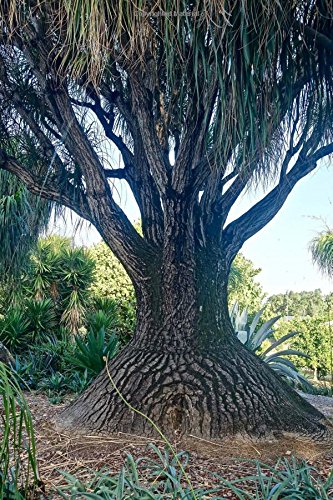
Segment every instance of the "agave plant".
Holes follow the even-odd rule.
[[[309,357],[299,350],[291,349],[287,346],[281,350],[276,350],[288,341],[298,335],[298,332],[291,332],[283,336],[277,340],[274,337],[274,332],[273,325],[279,320],[281,316],[274,317],[265,322],[258,328],[259,322],[264,311],[264,309],[259,310],[250,324],[247,309],[240,310],[238,303],[235,303],[230,310],[230,317],[235,333],[240,341],[250,350],[255,353],[276,372],[292,383],[296,383],[311,391],[312,387],[305,377],[301,375],[292,361],[285,356],[292,356]],[[270,343],[269,347],[264,348],[263,344],[267,339]]]
[[[98,332],[90,331],[87,336],[86,341],[77,336],[75,338],[76,350],[73,356],[67,357],[72,364],[80,368],[88,370],[89,374],[96,375],[104,368],[105,364],[104,360],[105,356],[113,357],[118,351],[118,337],[113,333],[107,341],[106,341],[104,328],[101,328]]]

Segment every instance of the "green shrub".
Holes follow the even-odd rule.
[[[120,342],[123,344],[128,342],[132,336],[135,328],[136,318],[136,303],[133,285],[123,266],[105,243],[102,242],[95,245],[89,250],[89,254],[95,263],[95,268],[94,279],[91,286],[91,292],[95,302],[102,299],[106,300],[111,299],[116,303],[117,313],[118,318],[117,333]]]
[[[291,331],[297,331],[298,335],[294,338],[293,343],[294,348],[299,349],[306,353],[309,356],[305,358],[297,358],[297,364],[299,368],[308,368],[315,371],[315,375],[320,374],[324,375],[330,373],[331,367],[331,360],[330,355],[332,347],[330,338],[333,333],[330,329],[326,319],[315,317],[296,318],[289,321],[281,321],[278,326],[276,333],[278,337],[288,334]]]

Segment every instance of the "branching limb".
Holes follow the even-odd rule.
[[[0,149],[0,168],[9,172],[16,176],[27,186],[28,190],[37,196],[62,204],[74,211],[80,216],[85,219],[92,222],[91,215],[85,194],[76,189],[68,182],[61,181],[53,176],[37,175],[28,170],[26,166],[17,161],[14,157],[6,154],[6,152]]]
[[[232,261],[245,242],[269,223],[282,207],[288,196],[298,181],[315,169],[319,160],[333,153],[333,142],[318,149],[316,152],[309,156],[304,155],[302,150],[294,166],[286,176],[279,182],[277,186],[247,212],[237,219],[229,224],[223,231],[222,237],[224,242],[228,266],[230,266]],[[310,148],[309,143],[314,142],[310,140],[305,145],[304,152]]]

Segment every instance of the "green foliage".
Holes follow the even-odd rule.
[[[90,299],[89,292],[89,287],[93,279],[94,263],[83,248],[72,248],[63,250],[60,255],[60,264],[61,268],[59,289],[61,297],[61,303],[64,308],[62,312],[61,321],[72,333],[77,333],[84,320],[86,309]]]
[[[115,300],[106,298],[96,298],[93,303],[93,310],[89,311],[87,315],[86,322],[88,330],[92,330],[95,334],[102,329],[104,329],[107,335],[111,333],[119,327],[120,327],[120,322],[118,316],[118,306]]]
[[[256,461],[257,470],[255,475],[245,477],[229,481],[220,478],[222,484],[228,486],[231,492],[240,500],[252,499],[273,500],[287,499],[294,500],[330,500],[333,483],[333,472],[331,472],[326,481],[320,478],[316,469],[310,466],[306,462],[298,461],[294,456],[291,460],[287,459],[279,460],[274,467]],[[255,495],[240,487],[247,483],[254,484],[255,490]]]
[[[86,309],[89,303],[89,287],[93,278],[94,264],[84,249],[72,247],[70,239],[57,236],[51,236],[44,239],[40,239],[36,250],[31,257],[31,265],[25,277],[26,284],[25,291],[37,300],[46,299],[52,300],[61,323],[73,333],[76,333],[83,324]]]
[[[83,248],[72,248],[70,239],[57,236],[52,236],[47,238],[40,239],[36,248],[31,254],[29,263],[22,274],[21,285],[12,290],[5,290],[3,295],[7,295],[7,300],[3,302],[3,318],[0,317],[0,340],[15,352],[35,342],[38,336],[40,342],[50,335],[58,337],[63,326],[71,333],[77,333],[84,325],[86,312],[90,304],[90,293],[89,288],[93,278],[94,262]]]
[[[300,349],[309,356],[305,358],[297,358],[297,366],[309,368],[313,370],[318,371],[324,374],[330,373],[331,367],[331,356],[332,342],[331,335],[333,336],[327,321],[320,318],[315,318],[308,317],[304,318],[294,318],[288,321],[280,321],[275,335],[279,338],[287,334],[292,331],[298,332],[298,335],[294,337],[292,344],[295,349]]]
[[[105,366],[105,358],[107,355],[110,359],[118,352],[118,340],[115,334],[110,335],[109,339],[106,341],[105,331],[102,327],[98,332],[91,331],[89,332],[85,340],[84,340],[77,336],[75,339],[76,348],[74,354],[69,359],[73,365],[82,369],[87,370],[90,374],[95,375],[99,374]]]
[[[0,363],[0,396],[2,400],[2,409],[0,417],[1,423],[0,464],[0,498],[5,498],[9,500],[16,500],[23,499],[29,490],[31,494],[31,486],[37,485],[38,479],[38,472],[33,424],[30,412],[21,390],[17,379],[11,371],[2,363]]]
[[[264,310],[263,308],[257,313],[251,323],[248,320],[247,310],[240,311],[238,304],[235,303],[230,312],[230,318],[234,328],[234,331],[240,341],[250,350],[255,353],[277,373],[291,383],[296,383],[308,390],[312,390],[312,386],[303,375],[300,374],[292,361],[286,357],[292,356],[306,358],[308,356],[300,351],[294,349],[290,349],[288,343],[286,348],[281,349],[282,345],[288,342],[297,335],[297,332],[290,332],[276,340],[274,337],[275,330],[271,327],[281,318],[278,316],[270,319],[258,327],[259,322]],[[267,347],[263,347],[267,340],[271,344]]]
[[[314,316],[318,317],[327,314],[327,297],[322,293],[320,289],[312,291],[293,292],[289,291],[283,294],[277,294],[270,297],[267,302],[265,310],[265,317],[267,318],[273,315],[288,316]]]
[[[230,304],[238,303],[241,309],[247,309],[250,314],[252,314],[260,308],[265,295],[261,286],[255,279],[257,275],[261,272],[261,269],[256,269],[250,260],[245,258],[242,254],[238,254],[234,260],[232,265],[232,269],[229,277],[228,292],[228,300]]]
[[[39,337],[41,339],[46,336],[47,333],[52,332],[57,324],[56,318],[56,314],[54,309],[54,305],[51,299],[44,299],[40,300],[32,299],[28,299],[25,303],[25,314],[28,319],[33,340]]]
[[[310,247],[312,255],[313,260],[318,266],[321,271],[325,274],[331,277],[333,276],[333,232],[331,229],[327,229],[312,240]]]
[[[28,264],[27,256],[37,242],[38,235],[46,228],[50,217],[51,209],[52,204],[29,193],[27,189],[22,182],[18,180],[16,176],[2,170],[0,172],[0,279],[8,282],[13,277],[17,278],[24,266]]]
[[[91,286],[91,291],[95,301],[103,299],[112,299],[116,304],[118,320],[117,331],[117,335],[122,343],[126,343],[131,337],[135,327],[136,317],[135,304],[136,304],[133,286],[124,268],[105,243],[101,242],[89,249],[89,254],[95,263],[95,269],[94,280]],[[95,308],[101,308],[96,303]]]
[[[17,352],[23,348],[27,345],[28,336],[30,323],[25,314],[21,309],[16,307],[13,307],[8,310],[6,314],[0,321],[0,340],[10,351]]]
[[[274,467],[255,461],[256,469],[255,474],[228,481],[216,474],[212,474],[212,483],[215,485],[210,488],[204,487],[192,489],[184,479],[184,471],[188,465],[189,457],[187,453],[182,451],[176,455],[182,465],[182,469],[175,458],[166,451],[161,451],[155,445],[151,444],[147,447],[155,454],[154,459],[144,455],[136,460],[129,453],[121,470],[118,474],[113,474],[104,469],[97,471],[87,471],[92,478],[86,482],[81,481],[74,476],[63,471],[67,485],[60,487],[57,491],[61,498],[74,500],[83,498],[100,500],[129,499],[140,499],[163,500],[167,498],[183,500],[203,500],[207,498],[218,500],[225,498],[237,498],[241,500],[272,500],[289,499],[330,500],[333,483],[333,472],[324,480],[320,479],[317,471],[306,463],[293,458],[279,460]]]
[[[91,290],[94,296],[101,298],[111,298],[121,302],[127,301],[132,302],[134,301],[134,291],[133,286],[123,266],[104,242],[100,242],[89,249],[89,254],[95,263],[95,270],[94,281],[91,286]]]

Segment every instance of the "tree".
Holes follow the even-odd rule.
[[[230,274],[229,277],[229,289],[228,296],[229,306],[232,306],[236,301],[241,309],[246,308],[249,313],[252,314],[256,313],[260,308],[265,295],[261,286],[258,282],[255,281],[255,277],[261,272],[261,269],[256,269],[251,260],[245,258],[242,254],[238,254],[233,261],[231,269],[234,269],[234,279],[230,280]]]
[[[321,414],[278,379],[274,373],[235,339],[228,314],[227,285],[231,263],[245,242],[273,219],[297,183],[316,168],[318,162],[332,153],[332,6],[330,0],[308,2],[250,1],[131,1],[34,2],[30,0],[5,0],[1,5],[0,91],[2,95],[0,121],[0,168],[17,175],[31,192],[72,209],[95,226],[125,268],[134,285],[137,302],[137,324],[134,339],[109,366],[113,380],[124,397],[170,435],[188,432],[205,438],[240,432],[260,436],[273,431],[308,432],[317,436],[327,433]],[[68,425],[127,432],[153,433],[146,420],[131,412],[120,399],[105,372],[62,416]],[[141,212],[142,236],[136,231],[116,201],[114,193],[117,180],[127,181]],[[230,222],[227,215],[243,191],[262,181],[273,187],[245,214]],[[115,145],[123,160],[115,165],[112,152]]]
[[[273,295],[268,299],[265,314],[267,318],[274,315],[289,316],[299,316],[324,317],[327,311],[326,297],[323,294],[319,288],[313,291],[307,291],[297,292],[289,291],[283,294],[279,294]]]
[[[318,370],[325,374],[329,373],[331,368],[330,353],[331,349],[330,334],[328,323],[322,318],[309,317],[305,318],[295,318],[290,321],[286,321],[280,322],[276,331],[277,338],[294,331],[299,333],[292,339],[292,347],[303,352],[309,356],[308,358],[300,357],[292,357],[295,364],[300,367],[306,367],[314,370],[315,380],[318,376]]]
[[[313,239],[310,247],[313,259],[313,260],[318,266],[321,271],[331,277],[333,276],[333,231],[329,229],[323,232]]]

